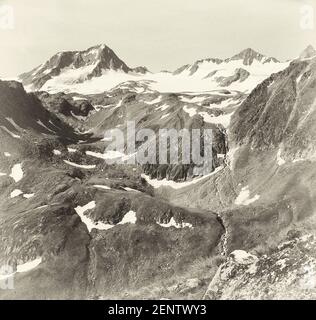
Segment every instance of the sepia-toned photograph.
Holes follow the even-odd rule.
[[[171,307],[154,311],[158,314],[207,314],[206,303],[213,300],[316,300],[316,51],[315,0],[92,0],[0,0],[0,300],[87,300],[112,301],[162,300]],[[128,309],[116,304],[107,314],[142,316],[147,310],[134,308],[132,301]],[[171,305],[175,301],[199,301],[191,311],[186,304]]]

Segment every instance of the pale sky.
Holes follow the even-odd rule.
[[[316,12],[316,0],[132,0],[0,0],[0,15],[0,21],[4,14],[1,8],[5,4],[13,7],[14,19],[13,29],[0,28],[0,76],[6,77],[15,76],[31,69],[40,64],[59,51],[70,50],[82,50],[94,45],[104,43],[113,49],[119,57],[131,67],[143,65],[153,71],[170,70],[202,58],[213,57],[224,58],[229,57],[245,48],[250,47],[262,53],[284,60],[295,58],[309,43],[316,47],[316,25],[311,29],[301,29],[302,14],[300,10],[304,4],[309,4]]]

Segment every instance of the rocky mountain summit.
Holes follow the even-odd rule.
[[[277,63],[281,62],[279,61],[275,58],[272,57],[268,57],[262,54],[261,54],[250,48],[246,48],[248,49],[243,50],[239,53],[228,59],[225,60],[227,61],[242,60],[243,64],[246,65],[250,65],[254,62],[259,62],[263,63],[263,64],[272,62]]]
[[[78,82],[80,83],[95,77],[99,77],[107,71],[119,71],[123,73],[135,72],[137,73],[144,74],[149,71],[144,67],[138,67],[134,69],[129,67],[115,54],[113,50],[108,47],[104,44],[101,45],[95,46],[83,51],[69,51],[59,52],[44,63],[29,72],[20,75],[19,78],[25,86],[31,86],[32,89],[38,90],[48,81],[63,74],[67,77],[67,81]]]

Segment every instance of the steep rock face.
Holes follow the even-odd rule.
[[[0,126],[1,136],[7,137],[14,140],[18,140],[25,135],[30,134],[39,136],[48,135],[76,139],[76,135],[71,127],[62,122],[55,114],[50,112],[44,108],[40,100],[33,94],[27,94],[22,86],[19,82],[11,81],[0,81],[0,94],[1,98],[0,103]]]
[[[315,156],[316,147],[313,141],[316,131],[315,119],[316,115],[315,108],[316,64],[316,59],[306,61],[296,60],[288,68],[281,72],[272,76],[257,87],[249,96],[237,111],[232,118],[231,133],[232,141],[236,141],[237,145],[246,143],[256,149],[263,150],[274,148],[283,145],[286,156],[282,151],[283,157],[288,157],[292,160]]]

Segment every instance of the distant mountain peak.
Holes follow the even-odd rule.
[[[278,60],[272,57],[268,57],[258,52],[251,48],[246,48],[239,53],[228,59],[227,58],[228,61],[235,60],[243,60],[243,64],[246,65],[251,65],[255,60],[263,63],[274,62],[276,63],[279,62]]]
[[[312,45],[308,45],[303,51],[300,55],[299,58],[301,59],[305,59],[310,58],[316,56],[316,51],[314,47]]]
[[[264,56],[255,50],[249,47],[250,48],[247,48],[241,51],[238,55],[242,56],[243,57],[250,56],[248,55],[254,56],[258,56],[256,55]]]
[[[246,48],[237,54],[231,57],[226,59],[212,58],[201,59],[196,61],[192,64],[184,65],[174,71],[172,75],[186,74],[191,76],[202,70],[210,69],[208,73],[203,75],[204,79],[213,77],[217,73],[218,69],[216,65],[222,66],[220,67],[225,69],[225,65],[233,61],[238,61],[236,69],[235,71],[238,72],[238,69],[242,69],[246,66],[250,66],[255,61],[259,62],[262,65],[270,63],[274,63],[276,64],[281,63],[276,58],[270,57],[262,54],[258,52],[251,48]]]

